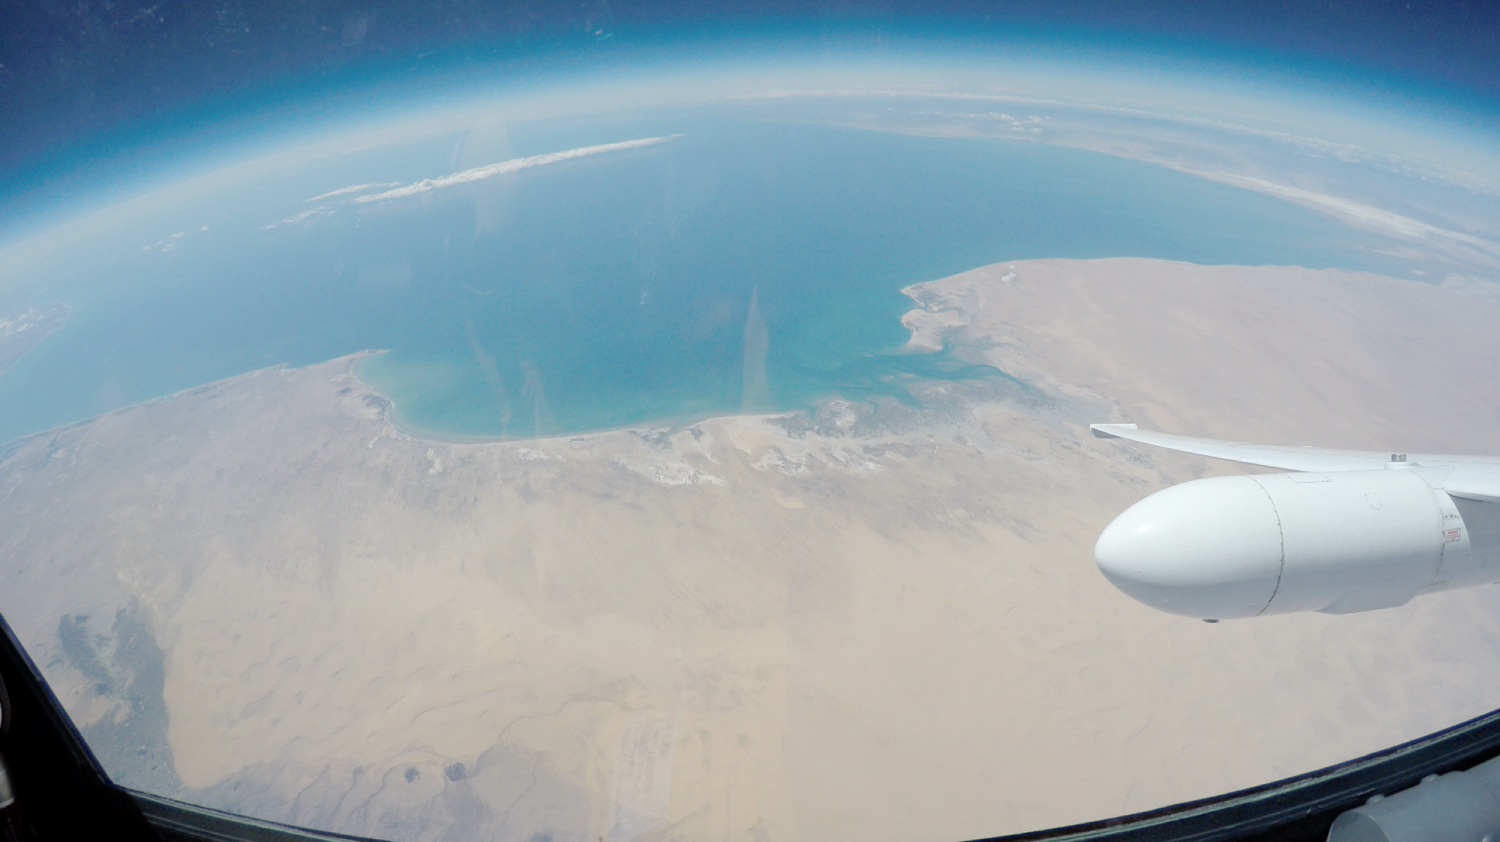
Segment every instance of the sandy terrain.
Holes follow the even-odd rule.
[[[1488,452],[1500,423],[1500,307],[1414,282],[1332,271],[1200,266],[1124,259],[1003,264],[912,287],[914,347],[953,346],[1027,384],[922,384],[925,412],[831,401],[816,416],[718,418],[680,429],[642,429],[518,443],[442,444],[397,433],[348,358],[302,369],[260,371],[21,441],[0,454],[0,604],[114,773],[126,783],[272,818],[395,839],[637,840],[955,840],[1087,820],[1240,788],[1346,759],[1500,707],[1500,594],[1491,588],[1421,598],[1398,609],[1351,616],[1293,615],[1210,625],[1156,613],[1113,591],[1092,565],[1092,541],[1114,515],[1154,489],[1230,467],[1088,437],[1088,421],[1125,420],[1174,432],[1272,442],[1456,452]]]

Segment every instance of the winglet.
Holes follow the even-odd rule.
[[[1091,424],[1090,428],[1094,436],[1100,438],[1120,438],[1121,436],[1113,431],[1117,429],[1124,430],[1134,430],[1138,429],[1137,424]]]

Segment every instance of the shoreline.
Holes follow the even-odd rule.
[[[677,420],[664,419],[604,428],[596,428],[576,432],[524,437],[480,436],[464,436],[424,430],[398,418],[396,402],[359,373],[358,366],[366,357],[387,352],[382,350],[363,352],[350,362],[345,370],[361,386],[384,403],[380,410],[380,419],[392,432],[411,440],[444,445],[520,445],[528,443],[562,440],[577,441],[623,432],[649,433],[664,432],[673,433],[713,419],[724,418],[781,418],[798,413],[804,410],[789,410],[774,412],[746,413],[729,412],[700,414]]]
[[[387,353],[388,349],[361,351],[339,359],[351,359],[346,370],[363,387],[382,401],[381,418],[392,431],[407,438],[437,444],[460,445],[513,444],[564,439],[575,440],[621,432],[677,432],[711,420],[725,418],[783,418],[799,414],[814,416],[818,409],[834,401],[871,402],[863,398],[852,398],[837,391],[816,397],[804,407],[760,412],[725,411],[700,413],[680,418],[659,418],[611,427],[591,428],[574,432],[515,437],[453,434],[424,429],[400,418],[396,401],[360,373],[358,367],[365,359]],[[908,318],[915,314],[935,316],[950,310],[929,310],[927,304],[913,291],[930,281],[907,285],[900,289],[900,293],[912,299],[916,306],[902,314],[900,322],[911,334],[907,341],[894,350],[891,356],[919,354],[930,355],[949,350],[946,342],[930,347],[918,343],[922,327],[908,324]],[[945,325],[945,329],[965,325],[970,314],[964,313],[965,321]],[[932,382],[954,382],[946,378],[927,378]]]
[[[0,442],[0,460],[4,459],[6,453],[18,445],[46,436],[55,434],[113,416],[188,396],[241,379],[270,372],[293,372],[319,365],[348,361],[345,370],[366,386],[370,385],[353,371],[355,365],[364,358],[387,353],[386,349],[366,349],[330,359],[298,366],[281,363],[254,369],[146,399],[118,408],[19,436]],[[372,388],[371,393],[384,398]]]
[[[414,441],[448,445],[523,445],[529,443],[556,441],[580,442],[623,432],[634,433],[644,438],[665,433],[670,435],[719,419],[786,419],[799,415],[813,422],[827,406],[837,403],[858,404],[877,409],[882,402],[865,397],[854,397],[836,392],[821,396],[808,406],[775,411],[743,412],[730,411],[701,413],[678,419],[664,418],[614,426],[535,436],[502,437],[498,436],[465,436],[426,430],[402,420],[396,415],[397,403],[365,379],[351,366],[347,371],[368,393],[383,402],[379,412],[381,421],[395,434]],[[940,378],[924,378],[917,383],[956,383],[969,381]],[[1030,387],[1027,383],[1002,371],[996,378]],[[936,409],[926,405],[923,409]]]

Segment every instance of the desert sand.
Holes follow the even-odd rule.
[[[1500,592],[1490,587],[1420,598],[1400,608],[1349,616],[1291,615],[1209,625],[1152,611],[1113,590],[1092,564],[1092,542],[1113,516],[1155,489],[1237,467],[1089,437],[1088,422],[1125,421],[1172,432],[1275,443],[1444,452],[1495,452],[1500,419],[1500,306],[1420,283],[1357,273],[1118,260],[1004,263],[913,287],[912,352],[941,347],[1012,374],[1019,382],[915,384],[925,410],[828,400],[816,415],[750,416],[523,442],[459,444],[422,441],[387,423],[388,404],[357,377],[358,356],[299,369],[266,369],[16,442],[0,453],[0,606],[115,776],[128,785],[284,821],[395,839],[638,840],[957,840],[1097,819],[1250,786],[1351,758],[1500,707]]]

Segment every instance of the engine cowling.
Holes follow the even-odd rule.
[[[1412,470],[1377,470],[1323,474],[1293,473],[1211,478],[1187,482],[1153,494],[1124,512],[1103,531],[1096,546],[1096,560],[1103,574],[1123,592],[1156,609],[1206,620],[1303,611],[1349,613],[1404,604],[1436,580],[1446,543],[1468,542],[1452,500]]]

